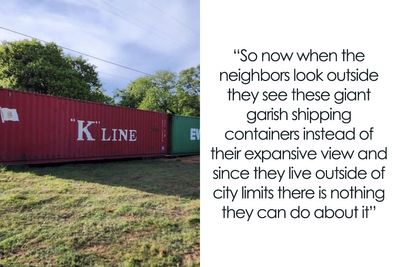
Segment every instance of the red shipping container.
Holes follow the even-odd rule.
[[[17,163],[39,163],[90,160],[155,156],[165,155],[168,150],[168,119],[167,114],[114,106],[31,93],[5,89],[0,89],[0,163],[12,164]]]

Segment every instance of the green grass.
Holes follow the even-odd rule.
[[[199,266],[199,162],[188,158],[181,159],[157,159],[104,162],[41,167],[0,167],[0,266],[138,266]]]

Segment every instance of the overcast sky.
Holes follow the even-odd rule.
[[[148,73],[153,73],[158,70],[167,70],[178,72],[183,69],[199,64],[199,0],[87,0],[83,1],[69,0],[2,0],[0,7],[0,26],[30,35],[48,41],[52,41],[60,45]],[[112,95],[115,88],[124,88],[129,82],[142,75],[138,73],[111,65],[88,57],[89,62],[97,66],[97,70],[107,94]],[[8,41],[27,38],[0,29],[0,40]],[[80,54],[64,51],[75,56]]]

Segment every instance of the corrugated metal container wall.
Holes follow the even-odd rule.
[[[0,89],[0,106],[1,110],[0,137],[0,162],[7,163],[37,163],[102,159],[138,157],[165,155],[168,150],[168,115],[161,113],[144,111],[95,103],[5,89]]]
[[[170,121],[170,154],[199,154],[200,150],[200,119],[196,117],[175,116],[171,116]]]

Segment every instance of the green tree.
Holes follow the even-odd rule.
[[[198,66],[186,69],[180,72],[176,87],[176,93],[175,97],[174,108],[177,113],[181,115],[192,116],[200,116],[200,66]]]
[[[183,89],[183,90],[191,95],[194,95],[199,96],[200,94],[200,65],[196,65],[198,66],[190,68],[184,70],[179,73],[179,79],[177,83],[177,87]]]
[[[176,85],[176,76],[173,72],[165,71],[159,71],[151,76],[152,84],[152,88],[146,91],[146,95],[138,107],[138,108],[142,109],[168,113],[174,114],[173,105],[174,90]]]
[[[22,40],[24,41],[4,42],[0,45],[0,86],[4,87],[24,90],[46,94],[107,103],[111,103],[112,99],[104,94],[101,88],[101,84],[94,66],[81,57],[73,57],[64,55],[63,50],[53,43],[43,44],[36,40]]]
[[[200,66],[195,67],[184,70],[177,75],[175,73],[168,71],[159,71],[152,75],[141,77],[131,82],[126,89],[118,91],[117,96],[121,99],[120,104],[124,106],[132,107],[142,109],[181,115],[196,116],[200,116]]]
[[[121,98],[120,105],[137,108],[141,109],[174,114],[173,105],[176,83],[176,74],[168,71],[157,71],[155,74],[138,78],[130,83],[127,88],[119,91],[117,95]]]
[[[137,108],[138,108],[140,104],[146,96],[146,92],[152,88],[153,86],[152,77],[150,76],[143,76],[133,81],[128,85],[126,89],[121,90],[117,91],[117,95],[115,95],[121,99],[119,103],[120,105],[128,107]]]

